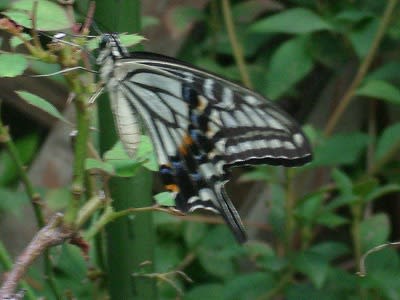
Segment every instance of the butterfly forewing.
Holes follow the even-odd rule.
[[[175,195],[177,208],[188,213],[200,208],[207,209],[221,214],[239,241],[243,242],[246,238],[245,231],[238,214],[224,190],[224,186],[228,179],[227,169],[233,166],[264,163],[289,166],[301,165],[311,160],[311,152],[309,144],[296,122],[284,112],[258,94],[215,75],[193,67],[174,59],[151,53],[137,52],[129,54],[120,46],[117,35],[106,35],[102,38],[107,42],[100,53],[101,77],[106,83],[113,103],[112,107],[119,133],[128,153],[133,154],[137,145],[139,133],[136,115],[141,118],[152,140],[160,169],[161,176],[167,189]]]

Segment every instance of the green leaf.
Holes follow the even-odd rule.
[[[215,276],[222,279],[232,277],[235,273],[233,258],[242,250],[234,239],[231,233],[226,226],[218,226],[209,231],[207,235],[207,239],[204,239],[200,245],[198,246],[196,251],[198,255],[199,261],[202,266],[206,271]]]
[[[24,43],[23,42],[20,38],[16,36],[12,36],[10,40],[10,46],[14,49],[20,45]],[[19,34],[28,41],[32,39],[32,38],[29,34],[23,33]]]
[[[240,176],[239,181],[242,182],[261,181],[265,181],[269,182],[273,181],[275,176],[274,176],[272,168],[269,166],[256,166],[251,170],[244,173],[244,174]]]
[[[335,17],[336,21],[341,22],[346,22],[357,23],[366,19],[373,17],[373,14],[369,12],[354,9],[350,9],[348,10],[344,10],[339,12]]]
[[[331,25],[324,20],[319,16],[312,11],[307,9],[301,8],[293,8],[274,15],[261,20],[257,22],[249,28],[250,30],[255,32],[262,33],[274,32],[281,33],[288,33],[292,34],[309,33],[317,31],[326,30],[332,29]]]
[[[303,222],[312,223],[315,218],[317,216],[325,197],[325,193],[317,193],[305,198],[297,207],[295,212],[296,216],[302,220]]]
[[[13,77],[21,75],[28,66],[28,63],[24,56],[20,54],[0,54],[0,77]]]
[[[310,252],[315,253],[319,255],[328,261],[331,261],[341,256],[348,254],[350,251],[349,247],[343,243],[331,241],[326,241],[328,242],[322,242],[318,244],[314,245],[310,248],[309,249]]]
[[[400,90],[393,85],[385,81],[381,80],[369,80],[364,84],[357,90],[356,95],[374,98],[395,104],[400,104]]]
[[[96,159],[91,158],[87,158],[85,161],[85,170],[100,170],[110,175],[114,175],[114,169],[112,165],[106,162]]]
[[[193,6],[187,5],[181,5],[183,6],[178,6],[172,9],[170,24],[171,28],[169,29],[175,32],[183,32],[189,29],[191,24],[203,20],[205,16],[203,10]]]
[[[358,27],[349,34],[349,38],[358,57],[361,58],[365,57],[368,52],[374,38],[376,34],[379,24],[379,20],[376,18],[370,20],[370,22],[366,22],[363,26]]]
[[[66,9],[62,6],[47,0],[41,0],[36,2],[38,3],[36,14],[36,30],[45,31],[58,31],[66,29],[71,28],[73,24],[68,16]],[[23,26],[27,28],[32,28],[32,15],[33,5],[36,0],[20,0],[12,2],[13,3],[8,10],[2,13],[14,21],[18,24]]]
[[[268,273],[255,272],[253,273],[240,275],[240,273],[225,284],[225,290],[224,297],[220,298],[221,299],[239,300],[244,299],[257,299],[271,290],[275,287],[277,283],[275,277]],[[206,297],[201,299],[207,299]]]
[[[293,264],[296,269],[309,277],[313,283],[317,288],[321,288],[326,280],[329,270],[329,265],[327,260],[322,256],[317,254],[310,251],[304,251],[306,252],[299,253],[294,260]]]
[[[387,154],[398,150],[400,146],[400,122],[398,122],[386,128],[383,132],[379,138],[376,149],[375,158],[376,162],[377,161],[383,158]]]
[[[374,80],[395,81],[400,79],[400,62],[396,62],[391,60],[391,61],[370,72],[370,73],[366,76],[365,81]]]
[[[336,168],[332,170],[332,177],[341,193],[346,194],[352,194],[353,184],[350,177],[347,176],[347,174]]]
[[[184,236],[185,242],[189,249],[192,249],[196,247],[206,236],[208,232],[208,227],[206,224],[202,223],[189,222],[184,228]]]
[[[18,151],[18,152],[23,164],[27,164],[32,160],[38,149],[39,141],[39,135],[35,133],[22,137],[15,141],[15,145]],[[5,186],[13,183],[19,176],[19,172],[17,168],[13,159],[9,156],[8,152],[0,152],[0,187],[1,185]]]
[[[369,202],[378,199],[387,194],[395,193],[400,191],[400,185],[398,184],[389,184],[382,186],[378,187],[373,190],[368,194],[367,194],[365,198],[365,202]]]
[[[29,200],[25,192],[17,191],[13,191],[9,189],[4,188],[0,188],[0,212],[9,213],[11,213],[19,217],[21,216],[20,211],[21,206],[29,203]]]
[[[365,198],[367,194],[368,194],[378,186],[379,184],[378,180],[375,178],[369,177],[365,177],[365,178],[355,183],[353,189],[353,193],[356,195],[360,196],[360,198]]]
[[[153,146],[150,138],[146,135],[142,135],[140,139],[140,142],[137,150],[136,157],[137,160],[143,162],[143,166],[149,170],[152,171],[158,171],[159,167],[153,150]]]
[[[224,299],[223,297],[224,289],[224,285],[220,284],[216,284],[209,283],[211,284],[205,284],[197,285],[184,295],[184,300],[195,300],[202,299],[213,300],[217,300]]]
[[[154,194],[154,198],[157,204],[164,206],[175,206],[175,201],[171,193],[169,192],[162,192],[155,195]]]
[[[170,242],[162,242],[157,244],[155,251],[155,253],[157,264],[155,265],[156,269],[155,271],[162,273],[170,271],[175,269],[181,262],[184,257],[184,253],[182,247],[176,243]]]
[[[329,212],[324,212],[326,213],[322,213],[317,216],[316,223],[320,224],[332,229],[334,228],[345,224],[349,221],[345,218],[339,215]]]
[[[264,92],[269,98],[276,99],[281,96],[307,75],[313,69],[313,61],[307,46],[309,40],[308,37],[301,36],[287,41],[280,46],[271,57],[271,59],[266,76],[266,88]]]
[[[136,45],[140,43],[145,40],[146,40],[143,36],[136,34],[125,34],[123,33],[119,35],[120,41],[123,46],[128,48]],[[101,35],[97,37],[92,39],[86,43],[86,48],[90,51],[92,51],[98,48],[101,40]]]
[[[327,166],[348,165],[354,163],[359,157],[362,152],[365,148],[367,144],[369,139],[368,135],[356,132],[355,133],[345,134],[339,134],[332,136],[325,140],[319,145],[315,148],[315,157],[312,163],[310,163],[307,167]]]
[[[368,218],[363,220],[360,225],[359,238],[360,236],[361,248],[364,253],[374,247],[384,243],[388,240],[390,232],[390,226],[389,219],[387,215],[382,213],[380,213]]]
[[[280,184],[270,184],[270,193],[271,195],[269,205],[269,210],[268,219],[275,234],[278,239],[284,239],[284,231],[286,219],[285,208],[285,192]]]
[[[58,119],[67,123],[69,122],[59,113],[59,112],[53,105],[44,99],[38,96],[26,91],[16,91],[17,94],[24,100],[29,104],[34,106],[46,112],[52,116]]]
[[[131,159],[127,154],[124,149],[121,142],[117,142],[113,147],[113,148],[108,151],[104,154],[104,161],[112,166],[116,176],[121,177],[131,177],[136,174],[136,173],[143,163],[144,162]]]
[[[323,207],[326,209],[324,210],[331,211],[338,208],[342,206],[351,205],[360,201],[360,197],[356,195],[350,194],[341,194],[333,199],[333,200]]]

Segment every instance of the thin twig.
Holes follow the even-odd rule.
[[[367,54],[365,58],[361,64],[352,82],[333,113],[327,123],[324,133],[328,136],[332,133],[340,118],[350,103],[353,98],[355,94],[357,89],[361,83],[370,67],[372,63],[378,48],[383,38],[390,20],[393,12],[398,0],[389,0],[384,12],[383,16],[376,34]]]
[[[400,245],[400,242],[391,242],[383,244],[382,244],[372,248],[372,249],[369,250],[361,257],[359,265],[360,265],[360,270],[356,274],[360,276],[361,277],[363,277],[367,275],[365,264],[365,261],[368,256],[373,253],[385,249],[383,248],[392,247],[396,247]]]
[[[238,42],[236,34],[230,5],[229,0],[222,0],[222,10],[229,38],[232,48],[235,60],[240,72],[242,79],[244,85],[249,88],[252,88],[252,84],[248,72],[244,59],[243,50],[241,44]]]
[[[14,294],[19,282],[27,271],[30,265],[34,262],[36,258],[49,248],[53,246],[62,244],[67,239],[71,238],[74,233],[63,226],[63,214],[57,214],[50,219],[49,223],[38,232],[24,251],[17,259],[12,270],[6,275],[6,278],[0,290],[0,299],[4,299],[10,297]]]
[[[35,47],[41,50],[43,50],[38,36],[36,28],[37,28],[37,16],[38,4],[38,0],[35,0],[33,3],[32,14],[31,18],[32,24],[32,32],[33,42]]]

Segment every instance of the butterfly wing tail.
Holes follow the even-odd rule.
[[[224,188],[225,182],[216,185],[215,188],[220,207],[219,208],[220,213],[229,227],[232,232],[239,243],[243,243],[247,241],[247,235],[239,214],[226,193]]]

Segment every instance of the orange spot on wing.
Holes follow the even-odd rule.
[[[165,186],[166,189],[172,192],[179,192],[180,189],[179,188],[176,184],[169,184]]]

